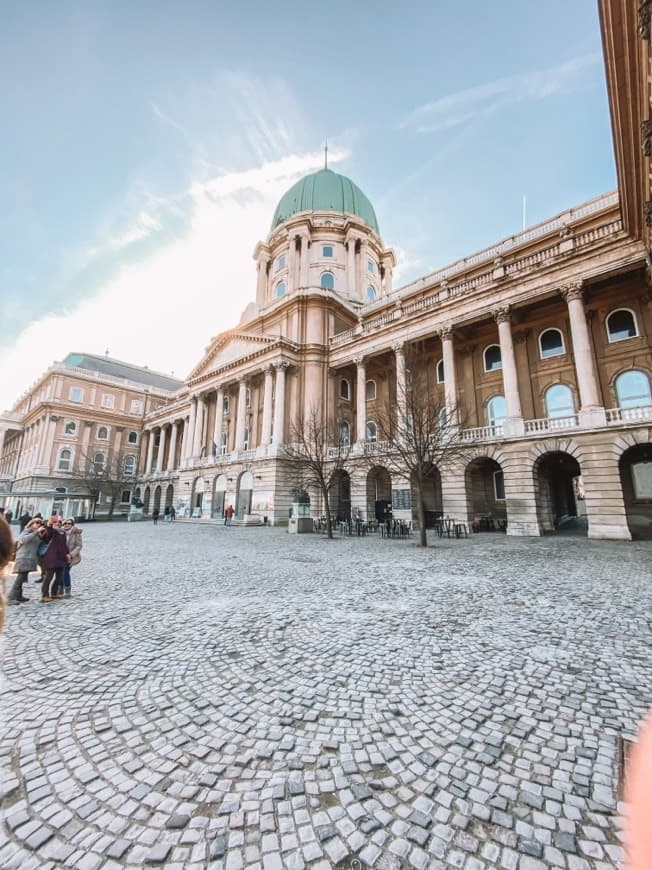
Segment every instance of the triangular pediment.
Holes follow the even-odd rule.
[[[239,359],[244,359],[277,343],[279,338],[259,335],[253,335],[243,332],[233,332],[218,336],[208,348],[205,355],[189,376],[191,380],[211,373],[231,364]]]

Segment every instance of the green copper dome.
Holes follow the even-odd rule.
[[[314,212],[333,211],[341,213],[350,213],[359,217],[379,235],[379,230],[375,212],[368,198],[349,178],[327,169],[323,169],[301,179],[288,190],[281,199],[274,213],[272,224],[272,230],[293,215],[305,211]]]

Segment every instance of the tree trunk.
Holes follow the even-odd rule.
[[[323,492],[326,515],[327,531],[327,535],[329,539],[333,539],[333,532],[331,520],[328,487],[324,487]]]
[[[420,480],[415,481],[417,505],[417,517],[419,525],[419,546],[423,547],[427,547],[427,534],[425,526],[425,512],[422,491],[422,484]]]
[[[108,516],[109,521],[113,518],[114,510],[116,500],[116,496],[112,497],[109,505]]]

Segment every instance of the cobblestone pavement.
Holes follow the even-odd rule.
[[[1,827],[0,868],[104,868],[159,866],[170,868],[439,868],[602,868],[618,866],[621,855],[616,789],[619,734],[631,734],[651,702],[650,545],[594,542],[576,538],[513,539],[497,533],[441,542],[424,552],[411,541],[291,536],[281,530],[178,524],[89,525],[85,532],[85,562],[73,572],[73,599],[41,605],[33,581],[28,589],[35,602],[10,609],[5,646],[5,721],[1,742],[6,810]]]

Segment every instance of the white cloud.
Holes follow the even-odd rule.
[[[256,242],[267,234],[275,204],[290,185],[301,176],[322,166],[322,152],[286,156],[246,171],[226,174],[192,184],[186,197],[187,221],[183,236],[167,241],[156,249],[153,244],[138,262],[126,264],[74,310],[34,321],[16,339],[12,347],[0,352],[0,369],[13,375],[0,381],[0,408],[9,408],[23,391],[54,361],[73,351],[100,353],[108,348],[111,356],[184,378],[199,360],[211,336],[237,324],[244,307],[255,298],[255,267],[252,256]],[[120,236],[107,239],[105,246],[117,253],[129,242],[150,235],[155,242],[162,220],[149,209],[140,213],[133,225]],[[346,156],[345,150],[329,151],[329,160],[334,163]],[[162,213],[168,204],[161,202]]]
[[[400,123],[401,128],[423,133],[439,131],[469,123],[480,115],[491,114],[507,105],[528,101],[535,102],[555,95],[569,93],[575,89],[582,74],[589,68],[599,62],[601,56],[597,52],[579,56],[553,67],[503,78],[447,95],[429,103],[420,106],[408,114]]]

